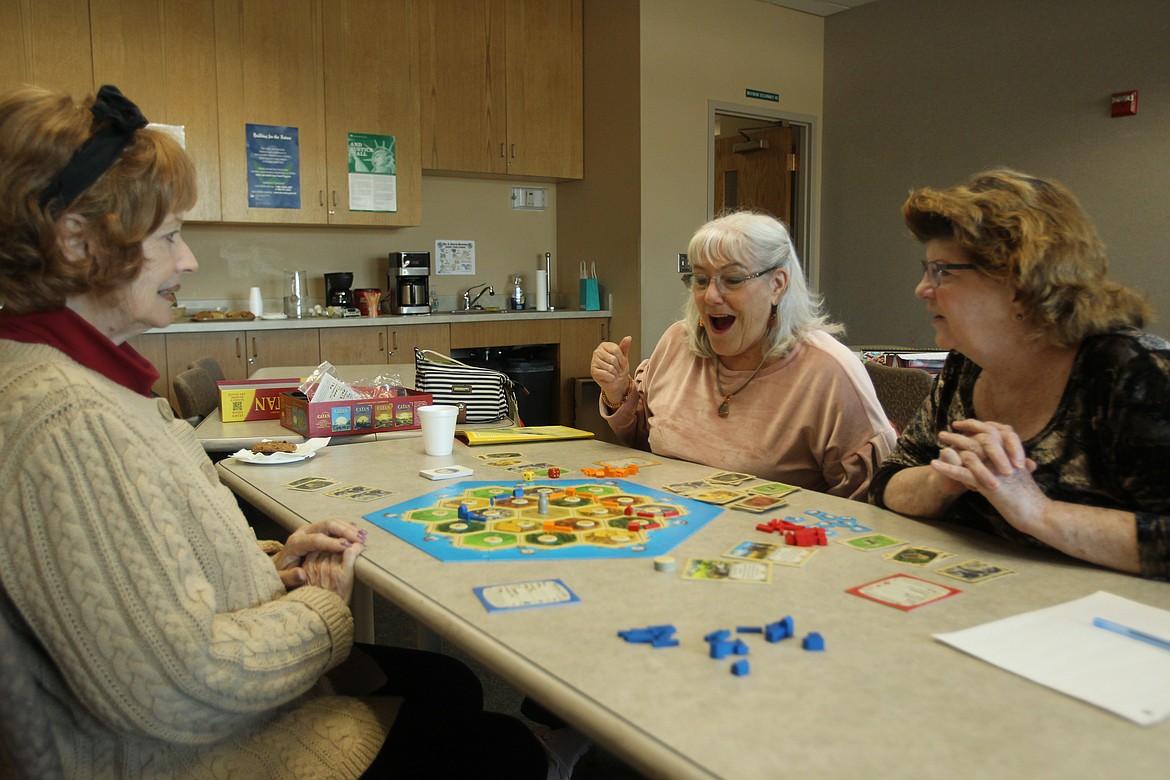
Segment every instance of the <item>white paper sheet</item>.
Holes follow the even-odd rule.
[[[1170,637],[1170,612],[1100,591],[1085,598],[955,632],[934,635],[936,639],[1004,669],[1110,711],[1141,725],[1153,725],[1170,716],[1170,651],[1093,626],[1093,619],[1098,616],[1159,637]]]

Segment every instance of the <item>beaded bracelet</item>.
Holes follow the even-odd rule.
[[[611,411],[615,411],[623,405],[627,399],[634,385],[633,379],[628,377],[628,382],[627,387],[620,400],[617,404],[612,403],[608,398],[604,390],[601,390],[601,395],[604,405]]]

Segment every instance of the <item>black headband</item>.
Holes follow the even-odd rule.
[[[122,150],[131,140],[136,130],[146,126],[148,122],[136,105],[124,96],[116,86],[104,85],[99,89],[91,110],[96,124],[103,123],[73,155],[68,163],[43,192],[39,201],[42,208],[49,204],[68,206],[97,181],[117,160]]]

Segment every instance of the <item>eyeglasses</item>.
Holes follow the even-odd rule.
[[[967,263],[944,263],[920,261],[922,266],[923,274],[926,276],[932,287],[936,289],[942,285],[944,279],[951,271],[958,270],[974,270],[977,266]]]
[[[773,266],[751,274],[743,275],[737,274],[727,275],[717,274],[713,276],[697,273],[684,273],[681,278],[684,285],[689,289],[705,293],[713,279],[720,293],[734,292],[742,288],[748,281],[762,276],[775,270],[779,266]]]

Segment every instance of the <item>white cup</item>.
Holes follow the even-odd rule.
[[[425,454],[432,456],[444,456],[452,454],[454,435],[459,410],[456,406],[442,405],[425,405],[417,408],[423,435]]]
[[[251,287],[249,294],[249,310],[257,317],[261,316],[264,312],[262,295],[259,287]]]

